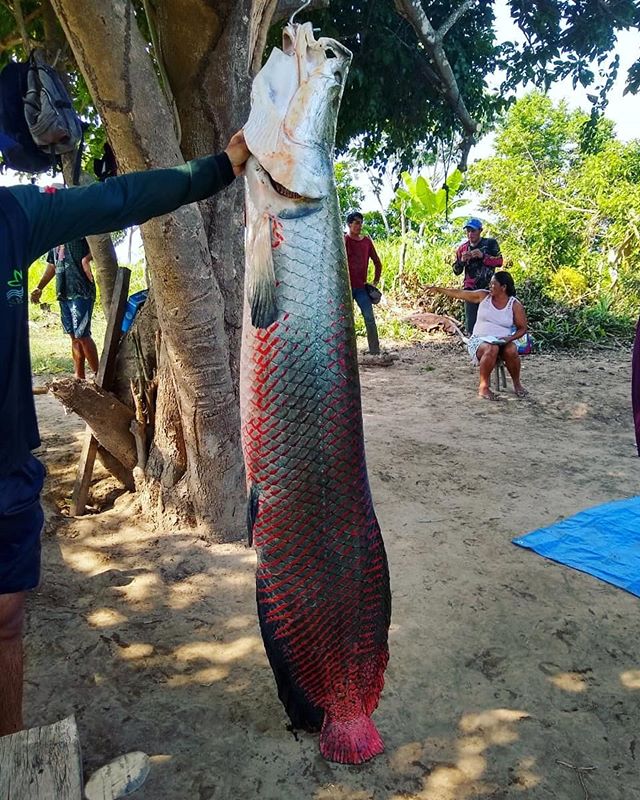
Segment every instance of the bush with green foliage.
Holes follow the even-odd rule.
[[[640,141],[625,143],[616,140],[611,122],[603,119],[593,128],[588,116],[579,111],[569,111],[565,104],[554,105],[549,98],[535,91],[516,103],[506,115],[498,131],[495,156],[476,163],[469,171],[470,186],[481,194],[483,206],[492,222],[484,232],[499,239],[507,268],[514,274],[519,296],[525,305],[534,337],[541,347],[566,347],[589,343],[614,344],[632,339],[634,321],[640,309]],[[383,278],[385,291],[414,304],[427,284],[459,285],[451,270],[454,247],[461,238],[461,231],[445,226],[435,193],[424,181],[410,180],[400,192],[410,212],[424,211],[429,219],[429,230],[419,237],[412,229],[402,237],[397,235],[377,245],[385,266]],[[460,302],[432,302],[431,308],[461,316]]]

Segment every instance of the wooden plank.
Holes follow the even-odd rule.
[[[85,513],[86,507],[92,475],[98,448],[98,442],[92,434],[90,429],[87,425],[83,447],[78,464],[76,480],[74,486],[70,508],[70,516],[80,516]]]
[[[0,737],[0,799],[5,800],[82,800],[82,769],[80,745],[75,717],[71,716],[52,725],[22,731],[8,736]]]
[[[122,335],[121,329],[127,303],[131,272],[128,268],[122,267],[118,269],[106,332],[96,380],[97,384],[107,390],[111,388],[115,374],[116,357]]]
[[[115,283],[114,290],[103,348],[95,381],[97,385],[109,390],[114,380],[116,357],[121,337],[121,328],[127,302],[131,273],[128,268],[119,268]],[[87,426],[85,441],[79,463],[71,503],[70,516],[79,516],[84,514],[86,507],[90,485],[98,447],[98,443],[91,433],[91,429]]]

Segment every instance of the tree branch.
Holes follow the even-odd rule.
[[[407,20],[414,30],[431,61],[434,69],[438,76],[441,90],[454,114],[459,120],[466,135],[464,142],[461,161],[459,168],[464,171],[470,149],[480,128],[479,123],[472,118],[463,100],[454,74],[443,47],[440,34],[436,31],[425,13],[420,0],[394,0],[395,6],[399,14]],[[450,21],[457,12],[456,20],[467,10],[464,6],[472,0],[466,0],[462,7],[449,18],[441,30],[445,29],[445,33],[451,26]]]
[[[459,8],[453,11],[440,27],[437,32],[437,37],[440,42],[442,42],[447,33],[466,12],[472,8],[476,1],[477,0],[465,0]]]
[[[17,36],[15,31],[13,31],[0,40],[0,52],[13,48],[19,44],[24,44],[24,40],[20,30]],[[42,15],[42,9],[40,8],[23,18],[23,22],[25,29],[33,21]],[[6,2],[2,4],[10,8]],[[15,14],[14,10],[10,9]]]
[[[24,17],[22,7],[21,0],[13,0],[13,12],[24,48],[27,55],[30,51],[30,44]]]

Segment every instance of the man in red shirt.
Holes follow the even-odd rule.
[[[375,270],[373,284],[378,285],[382,270],[382,265],[371,239],[367,236],[362,236],[363,216],[360,212],[352,212],[347,217],[348,232],[345,236],[345,242],[352,296],[360,308],[365,322],[369,351],[371,355],[380,355],[379,340],[372,302],[366,287],[369,264],[370,259],[374,264]]]

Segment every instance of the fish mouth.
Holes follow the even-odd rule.
[[[278,182],[267,172],[270,182],[273,188],[279,195],[292,200],[306,200],[307,198],[297,193],[290,190],[286,187]]]

